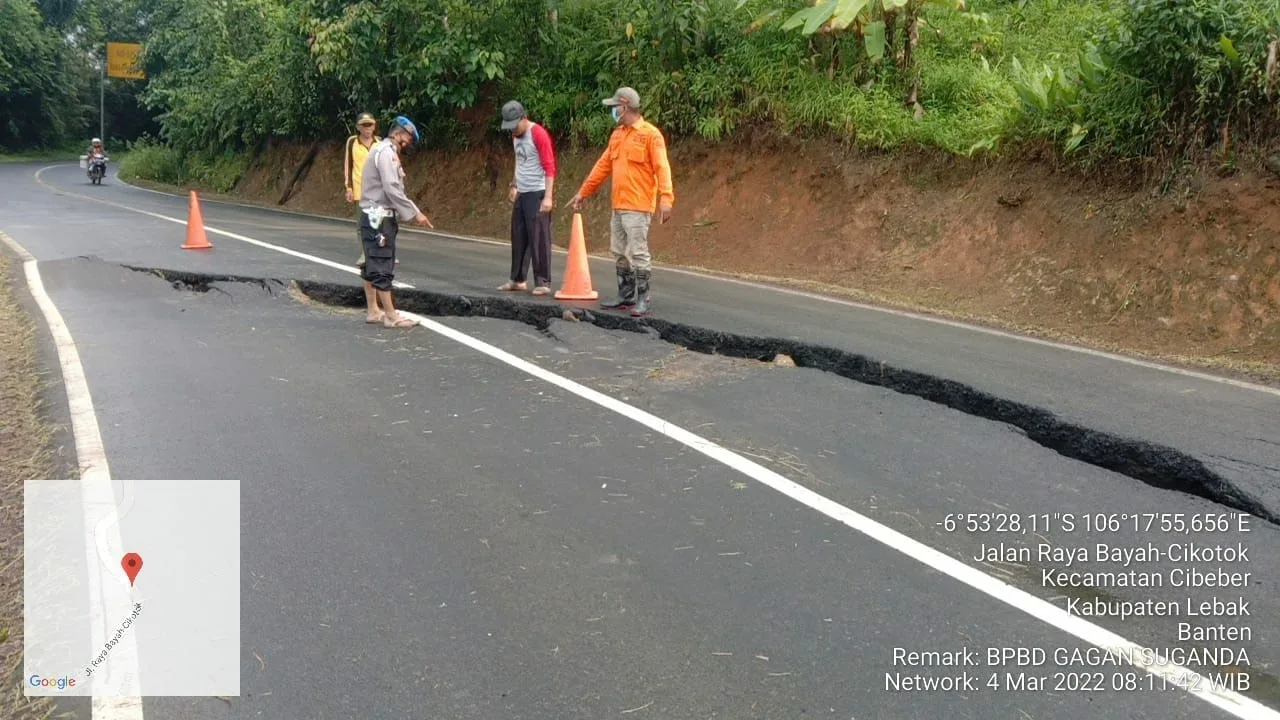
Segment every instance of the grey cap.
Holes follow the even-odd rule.
[[[501,126],[503,130],[512,130],[518,125],[520,121],[526,117],[527,113],[523,105],[519,101],[513,100],[506,103],[502,109],[502,119],[503,121]]]
[[[640,98],[636,90],[629,87],[622,87],[617,90],[612,97],[603,100],[603,104],[607,106],[623,106],[635,109],[640,107]]]

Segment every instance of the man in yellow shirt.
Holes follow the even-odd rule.
[[[349,137],[345,142],[344,163],[344,176],[346,201],[355,204],[359,241],[360,235],[359,229],[362,212],[360,205],[362,173],[369,151],[379,139],[376,134],[377,123],[372,114],[365,112],[358,115],[357,124],[358,133]],[[357,267],[363,267],[365,263],[362,240],[361,242],[362,251],[357,263]]]
[[[632,317],[642,317],[650,313],[649,293],[651,265],[648,238],[651,218],[657,209],[660,223],[665,223],[670,217],[674,201],[672,175],[662,132],[641,116],[639,95],[633,88],[623,87],[602,103],[610,107],[618,126],[612,133],[608,146],[570,203],[575,211],[608,179],[612,177],[611,251],[615,257],[619,294],[616,300],[601,302],[601,307],[612,309],[630,308]]]

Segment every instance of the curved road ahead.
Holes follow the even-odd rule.
[[[129,187],[114,178],[97,188],[74,166],[0,165],[0,231],[30,253],[78,348],[114,479],[238,478],[242,489],[242,696],[235,698],[145,698],[146,720],[238,718],[1035,718],[1277,718],[1280,705],[1280,531],[1258,518],[1250,535],[1249,640],[1223,644],[1248,651],[1250,686],[1242,695],[1221,689],[1071,692],[1054,686],[1056,672],[1128,673],[1132,666],[1038,668],[1048,687],[1013,690],[1004,679],[1027,669],[987,663],[987,648],[1087,649],[1125,639],[1146,647],[1186,646],[1169,617],[1075,617],[1063,611],[1081,590],[1045,586],[1044,564],[975,557],[1000,539],[944,524],[952,513],[1226,513],[1223,505],[1060,454],[1027,429],[832,373],[683,350],[650,334],[557,320],[546,328],[486,317],[433,317],[407,332],[367,326],[358,311],[251,282],[225,281],[201,293],[142,269],[356,286],[354,228],[340,222],[207,202],[202,205],[213,250],[182,251],[186,200]],[[1280,508],[1280,393],[983,331],[658,268],[655,320],[740,335],[782,338],[867,355],[892,369],[1053,413],[1081,447],[1109,433],[1205,473],[1260,508]],[[481,299],[504,278],[506,247],[435,235],[405,234],[399,279],[417,289]],[[1064,547],[1145,546],[1148,535],[1080,533],[1040,539]],[[1207,600],[1215,591],[1168,588],[1089,593],[1110,600]],[[908,667],[909,652],[975,650],[976,666]],[[909,690],[913,678],[967,673],[976,685],[956,692]],[[608,264],[592,261],[597,288],[608,294]]]

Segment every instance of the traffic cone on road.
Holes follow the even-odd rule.
[[[554,294],[555,299],[572,300],[597,300],[599,296],[592,286],[584,234],[582,217],[580,213],[574,213],[568,259],[562,288]]]
[[[204,249],[213,248],[212,244],[208,241],[197,196],[195,191],[190,191],[189,216],[185,241],[181,249]]]

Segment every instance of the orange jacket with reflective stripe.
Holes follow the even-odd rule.
[[[608,179],[612,177],[611,199],[613,209],[654,212],[659,202],[670,205],[675,204],[671,170],[668,160],[665,141],[659,129],[642,119],[633,127],[621,126],[613,131],[607,148],[595,165],[579,191],[580,196],[589,197]]]

